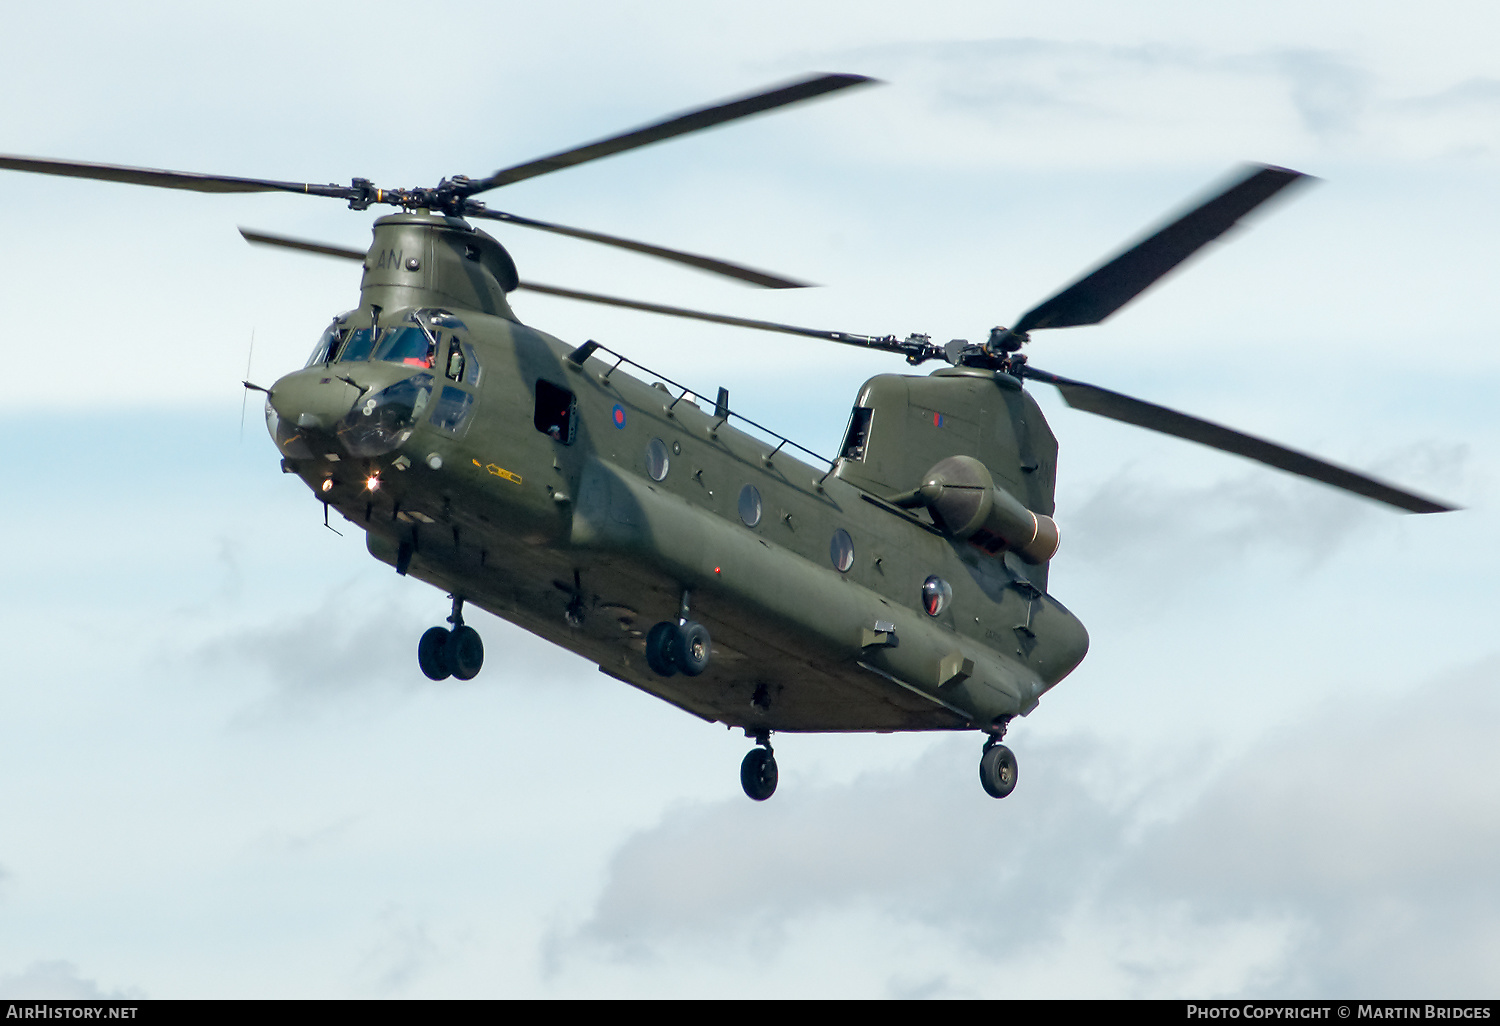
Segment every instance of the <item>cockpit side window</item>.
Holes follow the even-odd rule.
[[[450,380],[457,381],[463,380],[465,365],[465,354],[461,345],[456,338],[451,338],[448,351],[445,373]]]
[[[480,366],[473,345],[450,335],[444,374],[451,380],[473,387],[478,385],[480,376]]]
[[[466,422],[474,401],[474,396],[458,388],[445,385],[437,402],[435,411],[430,419],[432,424],[451,433],[458,434]]]
[[[466,341],[461,343],[464,354],[464,370],[463,383],[472,387],[477,387],[480,381],[481,367],[474,348],[472,344]]]
[[[315,364],[332,362],[336,355],[344,333],[336,321],[323,333],[308,360],[305,366],[310,367]]]
[[[534,423],[537,430],[565,444],[572,444],[576,436],[577,424],[577,403],[573,393],[539,379],[536,388],[536,401]]]

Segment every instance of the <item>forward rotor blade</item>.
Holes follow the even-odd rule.
[[[518,289],[574,300],[726,325],[797,335],[897,353],[910,357],[915,353],[925,360],[941,355],[941,349],[913,341],[901,342],[893,336],[875,337],[795,326],[782,323],[717,314],[686,308],[640,301],[521,280]],[[366,253],[360,250],[254,231],[241,227],[240,234],[250,243],[285,248],[354,261],[364,261]]]
[[[690,309],[562,288],[534,282],[522,281],[517,288],[569,299],[721,324],[803,336],[856,345],[865,345],[883,340],[869,337],[831,331],[801,327],[775,322],[717,314]]]
[[[239,232],[246,241],[254,244],[274,246],[308,252],[337,258],[363,262],[367,251],[259,232],[240,227]]]
[[[211,193],[240,193],[280,191],[349,199],[354,193],[348,186],[297,183],[103,164],[8,155],[0,155],[0,168],[28,172]]]
[[[1103,321],[1211,241],[1224,234],[1244,216],[1288,186],[1309,176],[1284,168],[1257,164],[1246,176],[1222,192],[1162,228],[1023,315],[1012,331],[1018,335],[1034,329],[1090,325]]]
[[[695,110],[618,135],[495,172],[491,176],[471,182],[465,192],[470,195],[668,139],[850,87],[862,85],[876,81],[865,76],[846,74],[832,74],[813,77],[750,96]]]
[[[603,241],[685,263],[718,273],[747,279],[772,287],[803,287],[806,283],[798,283],[736,265],[631,241],[532,220],[496,211],[468,211],[466,216],[481,216],[529,227],[535,227],[597,241]],[[240,233],[248,242],[305,251],[338,258],[363,261],[366,255],[365,251],[260,232],[240,227]]]
[[[811,283],[783,277],[726,261],[610,235],[533,219],[487,208],[477,202],[465,206],[464,216],[483,218],[554,233],[616,247],[678,263],[768,288],[794,288],[809,287]]]
[[[1219,450],[1247,457],[1258,462],[1414,513],[1448,512],[1456,508],[1409,492],[1323,460],[1223,426],[1112,391],[1026,366],[1021,369],[1025,377],[1054,385],[1070,407],[1209,446]]]

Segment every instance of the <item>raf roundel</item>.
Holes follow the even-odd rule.
[[[616,404],[613,408],[612,417],[614,426],[618,429],[624,429],[626,422],[626,412],[622,405]]]

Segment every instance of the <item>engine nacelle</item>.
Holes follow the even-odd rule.
[[[992,474],[980,460],[967,456],[951,456],[937,463],[924,476],[922,485],[902,504],[926,506],[939,527],[949,536],[970,542],[991,552],[1008,548],[1030,564],[1046,563],[1056,552],[1061,541],[1057,525],[1050,517],[1032,512],[1006,490],[995,484]]]

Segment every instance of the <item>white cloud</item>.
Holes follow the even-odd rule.
[[[0,997],[12,999],[109,1000],[133,999],[143,996],[134,988],[102,988],[96,980],[84,978],[73,963],[63,960],[42,960],[31,963],[18,973],[0,974]]]
[[[1456,82],[1431,97],[1367,64],[1356,51],[1302,46],[1178,42],[1125,45],[1062,39],[1000,38],[877,46],[849,52],[849,60],[903,85],[885,106],[886,133],[908,141],[901,149],[883,151],[886,160],[906,156],[927,163],[1038,168],[1157,167],[1180,162],[1237,161],[1249,155],[1285,164],[1350,155],[1495,157],[1500,136],[1488,130],[1476,138],[1477,113],[1494,101],[1486,79]]]
[[[385,908],[379,915],[377,925],[378,936],[370,945],[358,968],[359,975],[365,977],[376,992],[385,995],[398,995],[405,991],[444,954],[431,936],[428,925],[408,910],[393,906]]]
[[[865,959],[890,990],[999,996],[1483,995],[1499,978],[1492,956],[1500,936],[1500,894],[1491,869],[1500,852],[1500,757],[1489,743],[1500,723],[1499,658],[1392,700],[1329,703],[1314,719],[1229,761],[1179,759],[1147,769],[1122,744],[1089,737],[1043,740],[1021,747],[1022,785],[1012,797],[996,805],[971,781],[975,745],[940,741],[910,773],[870,773],[851,784],[779,794],[763,807],[732,801],[681,806],[619,847],[607,883],[587,921],[552,942],[558,979],[583,976],[595,960],[673,978],[678,959],[751,959],[779,993],[819,993],[818,980]],[[859,940],[852,949],[810,951],[828,931]]]

